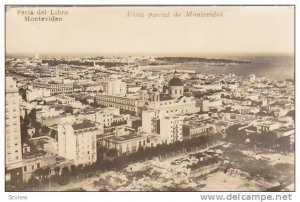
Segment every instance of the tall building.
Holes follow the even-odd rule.
[[[160,118],[164,113],[165,115],[164,111],[157,111],[151,110],[147,110],[142,112],[142,131],[148,133],[160,133]]]
[[[5,100],[6,98],[5,107],[5,117],[6,123],[5,127],[6,135],[5,141],[6,139],[6,157],[5,155],[6,161],[6,181],[15,181],[22,177],[22,155],[20,123],[20,115],[19,96],[18,89],[16,85],[16,81],[14,81],[12,77],[6,77],[6,85]]]
[[[99,84],[103,86],[103,91],[105,94],[112,95],[125,95],[127,92],[127,84],[121,80],[102,80],[104,81],[99,81]]]
[[[160,119],[160,135],[165,137],[167,138],[167,142],[168,144],[171,143],[178,141],[182,141],[183,139],[183,117],[181,116],[165,116]]]
[[[96,138],[98,129],[95,124],[88,121],[83,121],[83,122],[70,125],[69,124],[63,125],[58,125],[58,154],[63,157],[69,160],[74,160],[74,164],[77,165],[83,164],[81,165],[91,164],[97,161],[97,151]]]

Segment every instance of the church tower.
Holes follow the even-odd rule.
[[[151,96],[151,102],[159,102],[160,100],[160,94],[157,88],[154,88],[152,93]]]

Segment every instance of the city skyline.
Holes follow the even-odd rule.
[[[195,192],[220,191],[274,191],[291,192],[295,190],[295,90],[294,18],[295,6],[87,6],[6,6],[5,103],[5,191],[47,191],[51,192],[78,191],[154,191],[191,191]]]

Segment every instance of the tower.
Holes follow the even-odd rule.
[[[151,102],[159,102],[160,100],[160,94],[157,88],[154,88],[151,96]]]
[[[16,182],[20,179],[22,179],[22,152],[21,139],[20,116],[19,96],[18,89],[16,83],[13,79],[13,77],[6,77],[6,88],[5,97],[6,101],[5,104],[5,129],[6,136],[5,140],[6,140],[5,144],[6,148],[5,150],[6,152],[5,156],[6,160],[6,180],[9,181]]]
[[[141,101],[146,101],[148,99],[147,88],[144,86],[142,86],[139,93],[139,97]]]

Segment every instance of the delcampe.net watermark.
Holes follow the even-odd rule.
[[[277,194],[266,193],[256,194],[258,193],[253,194],[249,193],[231,193],[225,194],[227,193],[223,194],[204,194],[200,195],[200,199],[206,201],[258,201],[262,202],[267,201],[292,201],[292,194],[290,193],[286,194],[282,193],[281,194],[275,193]]]

